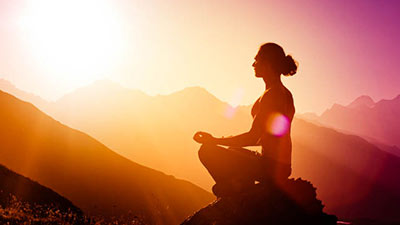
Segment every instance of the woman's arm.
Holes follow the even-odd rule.
[[[215,138],[210,134],[206,132],[197,132],[194,136],[194,140],[200,143],[205,144],[221,145],[235,147],[253,146],[257,145],[258,141],[261,137],[263,130],[262,124],[261,124],[264,119],[262,114],[258,114],[254,119],[251,129],[248,132],[234,136],[229,137]]]
[[[255,145],[257,144],[258,139],[254,139],[256,138],[249,132],[248,132],[234,136],[228,137],[217,138],[206,132],[197,132],[194,136],[194,140],[202,144],[223,145],[225,146],[240,147]]]
[[[260,111],[256,115],[253,121],[251,129],[245,133],[230,137],[216,138],[210,134],[206,132],[197,132],[194,136],[194,140],[202,144],[209,144],[229,146],[236,147],[253,146],[258,144],[259,139],[261,138],[262,134],[266,132],[267,118],[274,112],[279,111],[279,103],[280,105],[279,97],[273,91],[269,91],[269,93],[265,94],[262,98],[260,102]]]

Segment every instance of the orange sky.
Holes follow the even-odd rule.
[[[400,92],[400,77],[397,73],[397,63],[400,47],[393,45],[400,35],[397,23],[399,4],[390,1],[380,4],[369,1],[334,1],[270,1],[180,1],[176,0],[120,1],[102,0],[72,1],[39,1],[19,0],[10,2],[0,0],[0,77],[9,80],[20,88],[53,100],[74,89],[100,79],[107,78],[118,82],[127,87],[138,88],[152,95],[169,93],[190,86],[202,86],[221,99],[236,104],[251,104],[263,91],[263,82],[255,78],[251,65],[259,45],[265,42],[277,42],[301,64],[297,75],[283,80],[295,96],[295,104],[298,112],[314,111],[319,113],[336,102],[345,104],[365,93],[377,100],[397,96]]]

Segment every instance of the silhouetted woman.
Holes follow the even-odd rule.
[[[265,92],[257,99],[252,108],[251,112],[253,119],[252,128],[247,132],[239,135],[228,137],[216,138],[205,132],[197,132],[194,136],[194,140],[203,144],[199,151],[199,156],[200,160],[207,169],[216,182],[213,188],[213,192],[218,196],[231,194],[242,190],[249,185],[254,184],[255,181],[279,183],[287,179],[291,173],[291,152],[292,146],[290,134],[291,128],[291,124],[295,111],[291,92],[281,83],[281,75],[290,76],[294,75],[297,70],[297,64],[290,55],[286,55],[282,47],[274,43],[266,43],[261,46],[255,58],[253,65],[256,77],[263,78],[266,86]],[[245,146],[258,146],[262,145],[262,154],[242,148]],[[225,148],[218,145],[228,146],[230,148]]]

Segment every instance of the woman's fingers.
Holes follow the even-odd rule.
[[[202,143],[202,139],[201,141],[203,135],[201,134],[204,132],[196,132],[193,138],[196,142],[201,143]]]

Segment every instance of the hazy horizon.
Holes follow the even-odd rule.
[[[36,93],[31,92],[22,89],[17,86],[8,80],[0,77],[0,81],[3,80],[9,83],[19,90],[20,90],[32,95],[37,96],[50,103],[56,102],[66,96],[73,93],[82,88],[86,88],[99,82],[110,82],[114,84],[118,85],[122,88],[128,89],[134,91],[139,91],[151,97],[162,96],[167,96],[184,90],[188,88],[200,88],[206,90],[210,94],[217,98],[219,100],[227,103],[233,107],[244,106],[244,107],[253,105],[251,101],[249,104],[238,103],[236,99],[232,98],[231,101],[227,101],[220,98],[208,90],[204,87],[200,86],[189,86],[179,89],[170,91],[172,92],[162,93],[150,94],[145,91],[138,88],[134,88],[128,87],[116,81],[107,78],[99,79],[85,85],[77,87],[56,98],[52,99],[46,98]],[[319,116],[324,112],[329,109],[335,104],[339,104],[345,106],[349,105],[359,97],[366,96],[370,97],[376,103],[382,100],[392,100],[400,95],[400,93],[390,98],[375,99],[368,95],[361,95],[344,103],[333,102],[331,105],[319,112],[306,111],[302,112],[297,112],[297,114],[309,113],[313,113]]]

